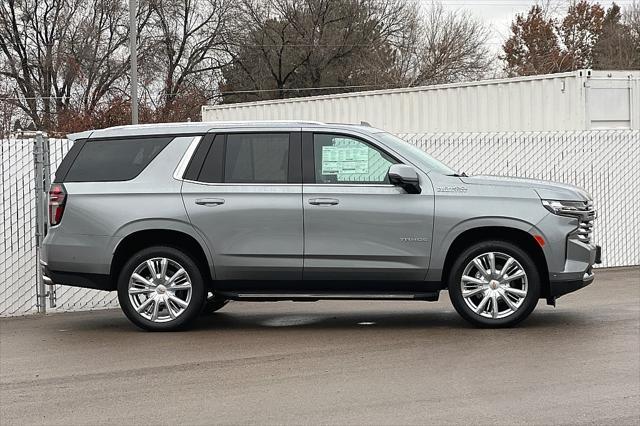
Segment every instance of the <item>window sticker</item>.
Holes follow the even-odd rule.
[[[322,175],[341,175],[364,174],[369,172],[369,148],[365,146],[343,145],[345,146],[322,146]]]

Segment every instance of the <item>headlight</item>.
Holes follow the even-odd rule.
[[[550,200],[542,200],[543,206],[552,213],[558,215],[575,217],[576,216],[581,216],[586,210],[586,206],[585,202],[579,201],[572,201]]]

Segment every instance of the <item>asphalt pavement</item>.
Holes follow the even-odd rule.
[[[0,424],[52,424],[77,425],[100,424],[512,424],[640,424],[640,268],[596,271],[596,281],[585,289],[559,299],[557,308],[548,307],[542,300],[530,318],[515,329],[481,330],[467,325],[454,311],[444,291],[439,302],[372,302],[330,301],[311,303],[232,303],[216,314],[200,319],[191,331],[172,333],[150,333],[137,330],[119,310],[56,314],[0,320]]]

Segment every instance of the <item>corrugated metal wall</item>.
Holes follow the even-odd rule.
[[[583,70],[569,73],[468,83],[363,92],[303,98],[224,105],[204,106],[202,110],[202,121],[271,120],[313,120],[327,122],[358,123],[364,121],[394,133],[443,132],[549,131],[554,130],[586,130],[592,128],[589,113],[593,108],[587,108],[588,93],[587,81],[596,82],[600,89],[599,94],[608,86],[626,85],[630,100],[620,107],[619,93],[593,98],[594,104],[602,111],[620,115],[620,120],[606,119],[619,122],[613,127],[622,128],[626,117],[627,128],[640,129],[640,102],[639,91],[640,72],[616,72]],[[612,105],[602,105],[603,101]]]

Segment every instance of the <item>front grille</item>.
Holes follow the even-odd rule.
[[[580,221],[579,226],[575,234],[577,238],[586,243],[590,243],[593,229],[593,219],[588,221]]]
[[[580,210],[581,215],[580,216],[578,229],[574,233],[579,240],[586,243],[590,243],[591,241],[593,229],[593,223],[596,217],[596,213],[594,209],[593,201],[589,200],[591,201],[585,202],[585,208]]]

